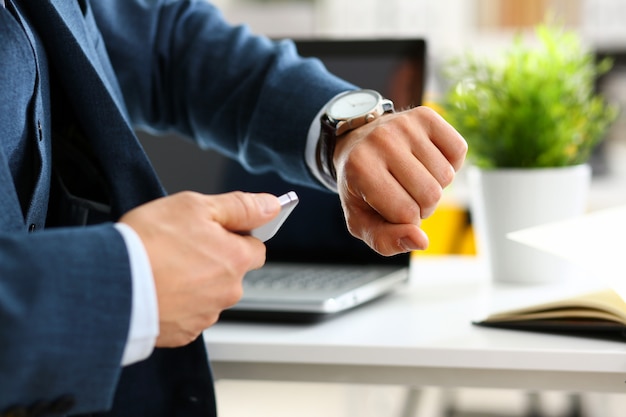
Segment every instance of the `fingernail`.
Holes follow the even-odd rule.
[[[421,215],[421,219],[426,219],[432,215],[434,213],[435,209],[436,208],[430,208],[426,210],[422,210]]]
[[[406,238],[401,238],[399,242],[400,247],[406,252],[408,252],[421,249],[417,244],[410,239],[405,237]]]
[[[273,214],[279,209],[280,203],[276,197],[268,194],[257,194],[256,197],[260,208],[263,214]]]

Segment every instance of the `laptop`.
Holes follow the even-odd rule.
[[[410,254],[387,257],[380,256],[363,243],[348,233],[338,197],[334,194],[289,184],[273,173],[257,175],[249,174],[235,162],[226,161],[222,165],[217,193],[236,189],[253,192],[268,192],[278,195],[294,190],[298,195],[300,202],[274,237],[267,242],[267,263],[261,270],[249,272],[244,279],[244,292],[240,303],[222,313],[222,319],[273,321],[313,321],[331,317],[358,307],[390,293],[407,282]],[[423,39],[361,40],[340,40],[318,39],[314,40],[297,40],[296,45],[301,55],[318,57],[334,73],[357,85],[377,90],[386,97],[392,99],[398,109],[421,104],[424,82],[426,46]]]

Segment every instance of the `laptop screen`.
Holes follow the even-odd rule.
[[[221,177],[225,182],[215,191],[222,192],[237,189],[254,192],[268,192],[279,195],[291,190],[298,194],[300,203],[275,236],[267,242],[267,262],[299,262],[409,265],[409,254],[387,257],[380,256],[359,240],[351,236],[347,230],[339,201],[336,195],[289,184],[274,174],[251,175],[234,162],[225,162]],[[297,40],[296,45],[301,55],[318,57],[330,71],[356,85],[376,90],[394,102],[396,110],[421,104],[425,73],[425,43],[423,39],[363,40]]]
[[[392,100],[398,110],[422,104],[423,90],[425,82],[425,64],[426,48],[425,41],[421,39],[357,40],[326,40],[296,40],[296,45],[301,55],[319,58],[331,72],[358,86],[379,91],[383,96]]]

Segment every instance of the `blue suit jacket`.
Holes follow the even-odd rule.
[[[245,27],[230,27],[210,4],[203,1],[131,0],[27,1],[23,4],[28,40],[40,34],[47,58],[48,72],[41,52],[33,97],[20,95],[27,87],[23,60],[18,60],[23,37],[12,28],[9,14],[0,9],[0,89],[0,153],[0,415],[11,408],[73,414],[105,412],[118,416],[205,416],[214,414],[212,381],[202,339],[180,349],[156,349],[150,359],[122,369],[120,363],[127,336],[131,302],[131,285],[129,264],[124,242],[111,223],[131,208],[165,194],[133,131],[143,127],[157,132],[175,131],[204,147],[214,147],[242,161],[250,170],[265,171],[279,166],[284,178],[316,186],[303,159],[307,130],[315,114],[334,95],[352,86],[326,73],[318,61],[299,58],[290,42],[275,43],[251,35]],[[65,172],[74,189],[93,194],[111,211],[85,220],[66,189],[56,185],[54,178],[72,164],[65,164],[66,149],[54,135],[58,131],[71,136],[67,125],[79,131],[76,143],[88,160],[86,171]],[[14,173],[29,160],[33,181],[25,189]]]

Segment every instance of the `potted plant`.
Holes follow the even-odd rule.
[[[596,79],[611,68],[610,60],[596,61],[594,54],[586,49],[575,32],[543,25],[536,28],[536,42],[529,43],[520,36],[516,37],[510,48],[498,55],[484,57],[468,54],[451,62],[445,74],[450,82],[443,105],[446,118],[468,141],[469,179],[471,200],[470,207],[476,231],[478,251],[488,257],[492,275],[495,280],[535,282],[566,276],[563,262],[507,239],[507,232],[582,214],[585,210],[591,172],[587,160],[618,113],[616,107],[607,103],[595,90]]]

